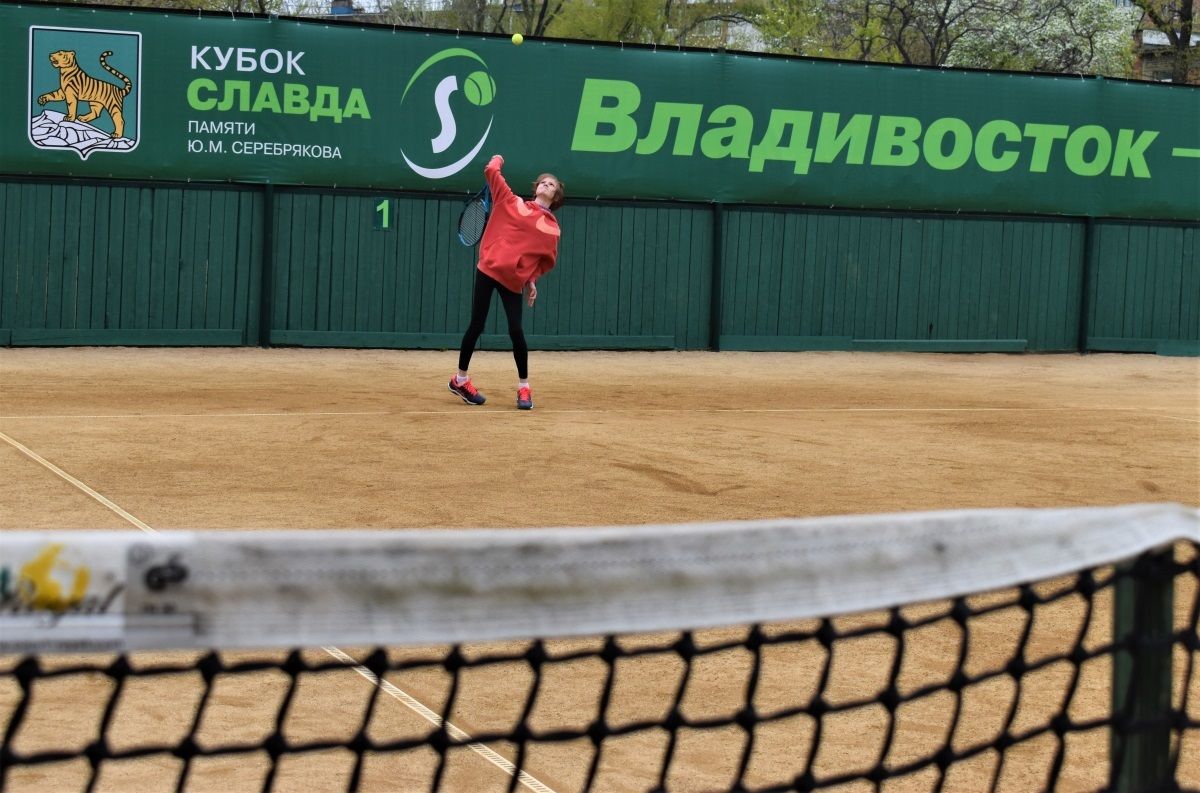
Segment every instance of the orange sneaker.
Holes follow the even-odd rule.
[[[465,402],[472,405],[480,405],[486,403],[486,397],[480,393],[469,379],[460,385],[456,381],[456,377],[452,376],[448,385],[449,390],[457,395]]]
[[[528,410],[532,409],[533,405],[530,387],[522,387],[518,389],[517,400],[517,409]]]

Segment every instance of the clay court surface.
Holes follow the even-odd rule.
[[[534,411],[515,410],[515,375],[509,353],[477,352],[471,373],[489,403],[470,408],[446,389],[456,356],[450,352],[254,349],[0,349],[0,529],[372,529],[565,526],[748,519],[963,508],[1088,506],[1158,501],[1200,504],[1200,360],[1139,355],[973,355],[826,353],[531,353]],[[289,723],[289,736],[352,735],[372,685],[349,670],[308,679]],[[231,681],[213,696],[218,709],[200,732],[215,739],[251,739],[272,725],[283,681],[266,674],[253,681]],[[526,680],[520,668],[488,669],[469,682],[451,721],[466,731],[498,728],[518,717]],[[183,676],[168,690],[133,692],[114,742],[180,731],[197,696],[197,679]],[[94,693],[78,682],[45,698],[25,748],[86,739],[99,714]],[[735,730],[731,736],[694,735],[681,742],[672,789],[693,791],[719,785],[741,749]],[[731,652],[705,664],[687,701],[700,713],[737,706],[748,657]],[[662,741],[647,735],[615,742],[603,765],[599,792],[638,790],[652,785],[638,764],[661,753]],[[632,718],[661,707],[679,673],[665,660],[630,669],[613,707]],[[827,729],[820,762],[868,766],[882,717],[868,712]],[[546,790],[577,790],[590,757],[587,742],[536,749],[525,766]],[[812,731],[798,722],[763,734],[751,781],[763,785],[792,778],[791,757]],[[329,790],[343,784],[349,759],[334,752],[285,761],[276,790]],[[363,790],[424,790],[432,753],[371,759]],[[176,761],[161,757],[105,771],[100,790],[174,790]],[[264,761],[256,756],[198,764],[189,790],[239,790],[257,783]],[[935,697],[906,713],[904,755],[937,749],[951,705]],[[952,631],[931,631],[908,647],[914,679],[944,678],[959,646]],[[1063,790],[1087,790],[1103,785],[1104,735],[1073,741]],[[446,780],[446,790],[505,790],[510,776],[479,754],[462,750]],[[544,705],[545,724],[572,724],[573,697],[594,702],[598,671],[584,664],[565,672],[558,699]],[[846,651],[843,669],[845,692],[871,687],[894,649],[883,640]],[[793,701],[811,663],[799,647],[793,657],[778,659],[781,678],[764,682],[763,703]],[[69,764],[17,774],[13,790],[76,789],[82,766]],[[429,729],[412,708],[391,697],[382,703],[372,728],[384,736]],[[1046,765],[1036,746],[1005,767],[1002,790],[1033,790]],[[1046,651],[1081,620],[1081,607],[1040,614],[1032,645]],[[970,792],[991,776],[995,759],[983,754],[948,776],[945,790]],[[1012,691],[978,691],[974,739],[988,736]],[[392,682],[436,711],[445,690],[444,680],[430,673]],[[1106,700],[1102,668],[1086,669],[1072,712],[1096,712]],[[972,664],[1011,649],[996,625],[996,640],[973,651]],[[885,790],[932,790],[934,774]],[[13,692],[0,689],[0,718],[7,720]],[[1045,691],[1060,691],[1063,681],[1048,673]],[[1187,757],[1200,758],[1197,739]]]

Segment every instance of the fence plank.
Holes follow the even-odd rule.
[[[273,257],[272,331],[387,334],[394,340],[459,338],[468,313],[476,252],[453,240],[460,199],[392,193],[392,228],[385,232],[370,227],[378,195],[288,188],[276,192],[271,218],[262,217],[262,191],[225,187],[30,182],[0,182],[0,232],[10,241],[0,258],[0,323],[7,330],[244,330],[257,312],[261,282],[251,283],[262,256]],[[1074,219],[856,213],[788,208],[723,208],[721,338],[750,347],[797,348],[870,344],[877,348],[962,349],[994,341],[1007,350],[1018,343],[1036,351],[1074,349],[1081,310],[1087,312],[1084,327],[1096,345],[1132,350],[1189,349],[1200,331],[1200,310],[1190,298],[1200,286],[1195,224],[1096,220],[1091,294],[1081,297],[1084,224]],[[629,340],[673,338],[677,349],[705,348],[710,338],[714,211],[703,205],[577,202],[561,209],[560,267],[544,282],[539,308],[526,314],[526,335],[631,344]],[[494,309],[485,330],[486,344],[508,337],[502,312]],[[275,250],[262,251],[263,222],[271,222]]]

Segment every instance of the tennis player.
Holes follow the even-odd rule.
[[[493,292],[499,293],[506,315],[518,376],[517,408],[527,410],[534,407],[528,377],[528,349],[522,326],[522,296],[526,291],[528,306],[533,307],[537,297],[537,281],[555,266],[560,236],[560,227],[553,213],[564,201],[564,185],[552,174],[544,173],[533,183],[534,199],[525,200],[515,195],[502,175],[503,157],[495,154],[484,168],[485,176],[492,198],[492,209],[482,237],[473,290],[471,318],[460,347],[457,374],[449,380],[449,389],[469,405],[482,405],[487,398],[475,388],[468,374],[471,357],[486,322]]]

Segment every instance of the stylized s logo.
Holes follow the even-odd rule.
[[[433,91],[433,104],[440,127],[436,136],[423,138],[430,144],[431,159],[421,156],[417,150],[425,144],[401,146],[401,155],[410,168],[419,175],[432,179],[441,179],[459,172],[479,154],[490,132],[494,117],[489,116],[482,134],[466,153],[447,164],[435,164],[437,156],[451,151],[457,139],[459,127],[451,102],[456,92],[463,91],[467,103],[459,105],[477,125],[483,118],[473,107],[485,107],[491,103],[495,93],[495,84],[488,71],[486,63],[475,53],[461,48],[450,48],[437,53],[426,60],[414,73],[405,88],[401,100],[402,107],[415,84],[432,68],[441,64],[440,69],[446,69],[445,61],[452,59],[468,59],[475,63],[466,68],[474,70],[465,76],[465,83],[461,82],[457,73],[441,77]]]
[[[431,142],[433,153],[438,154],[444,151],[452,144],[457,133],[457,126],[452,112],[449,106],[449,97],[458,88],[456,76],[452,75],[443,79],[438,85],[435,91],[434,98],[435,108],[442,126],[440,133]]]

